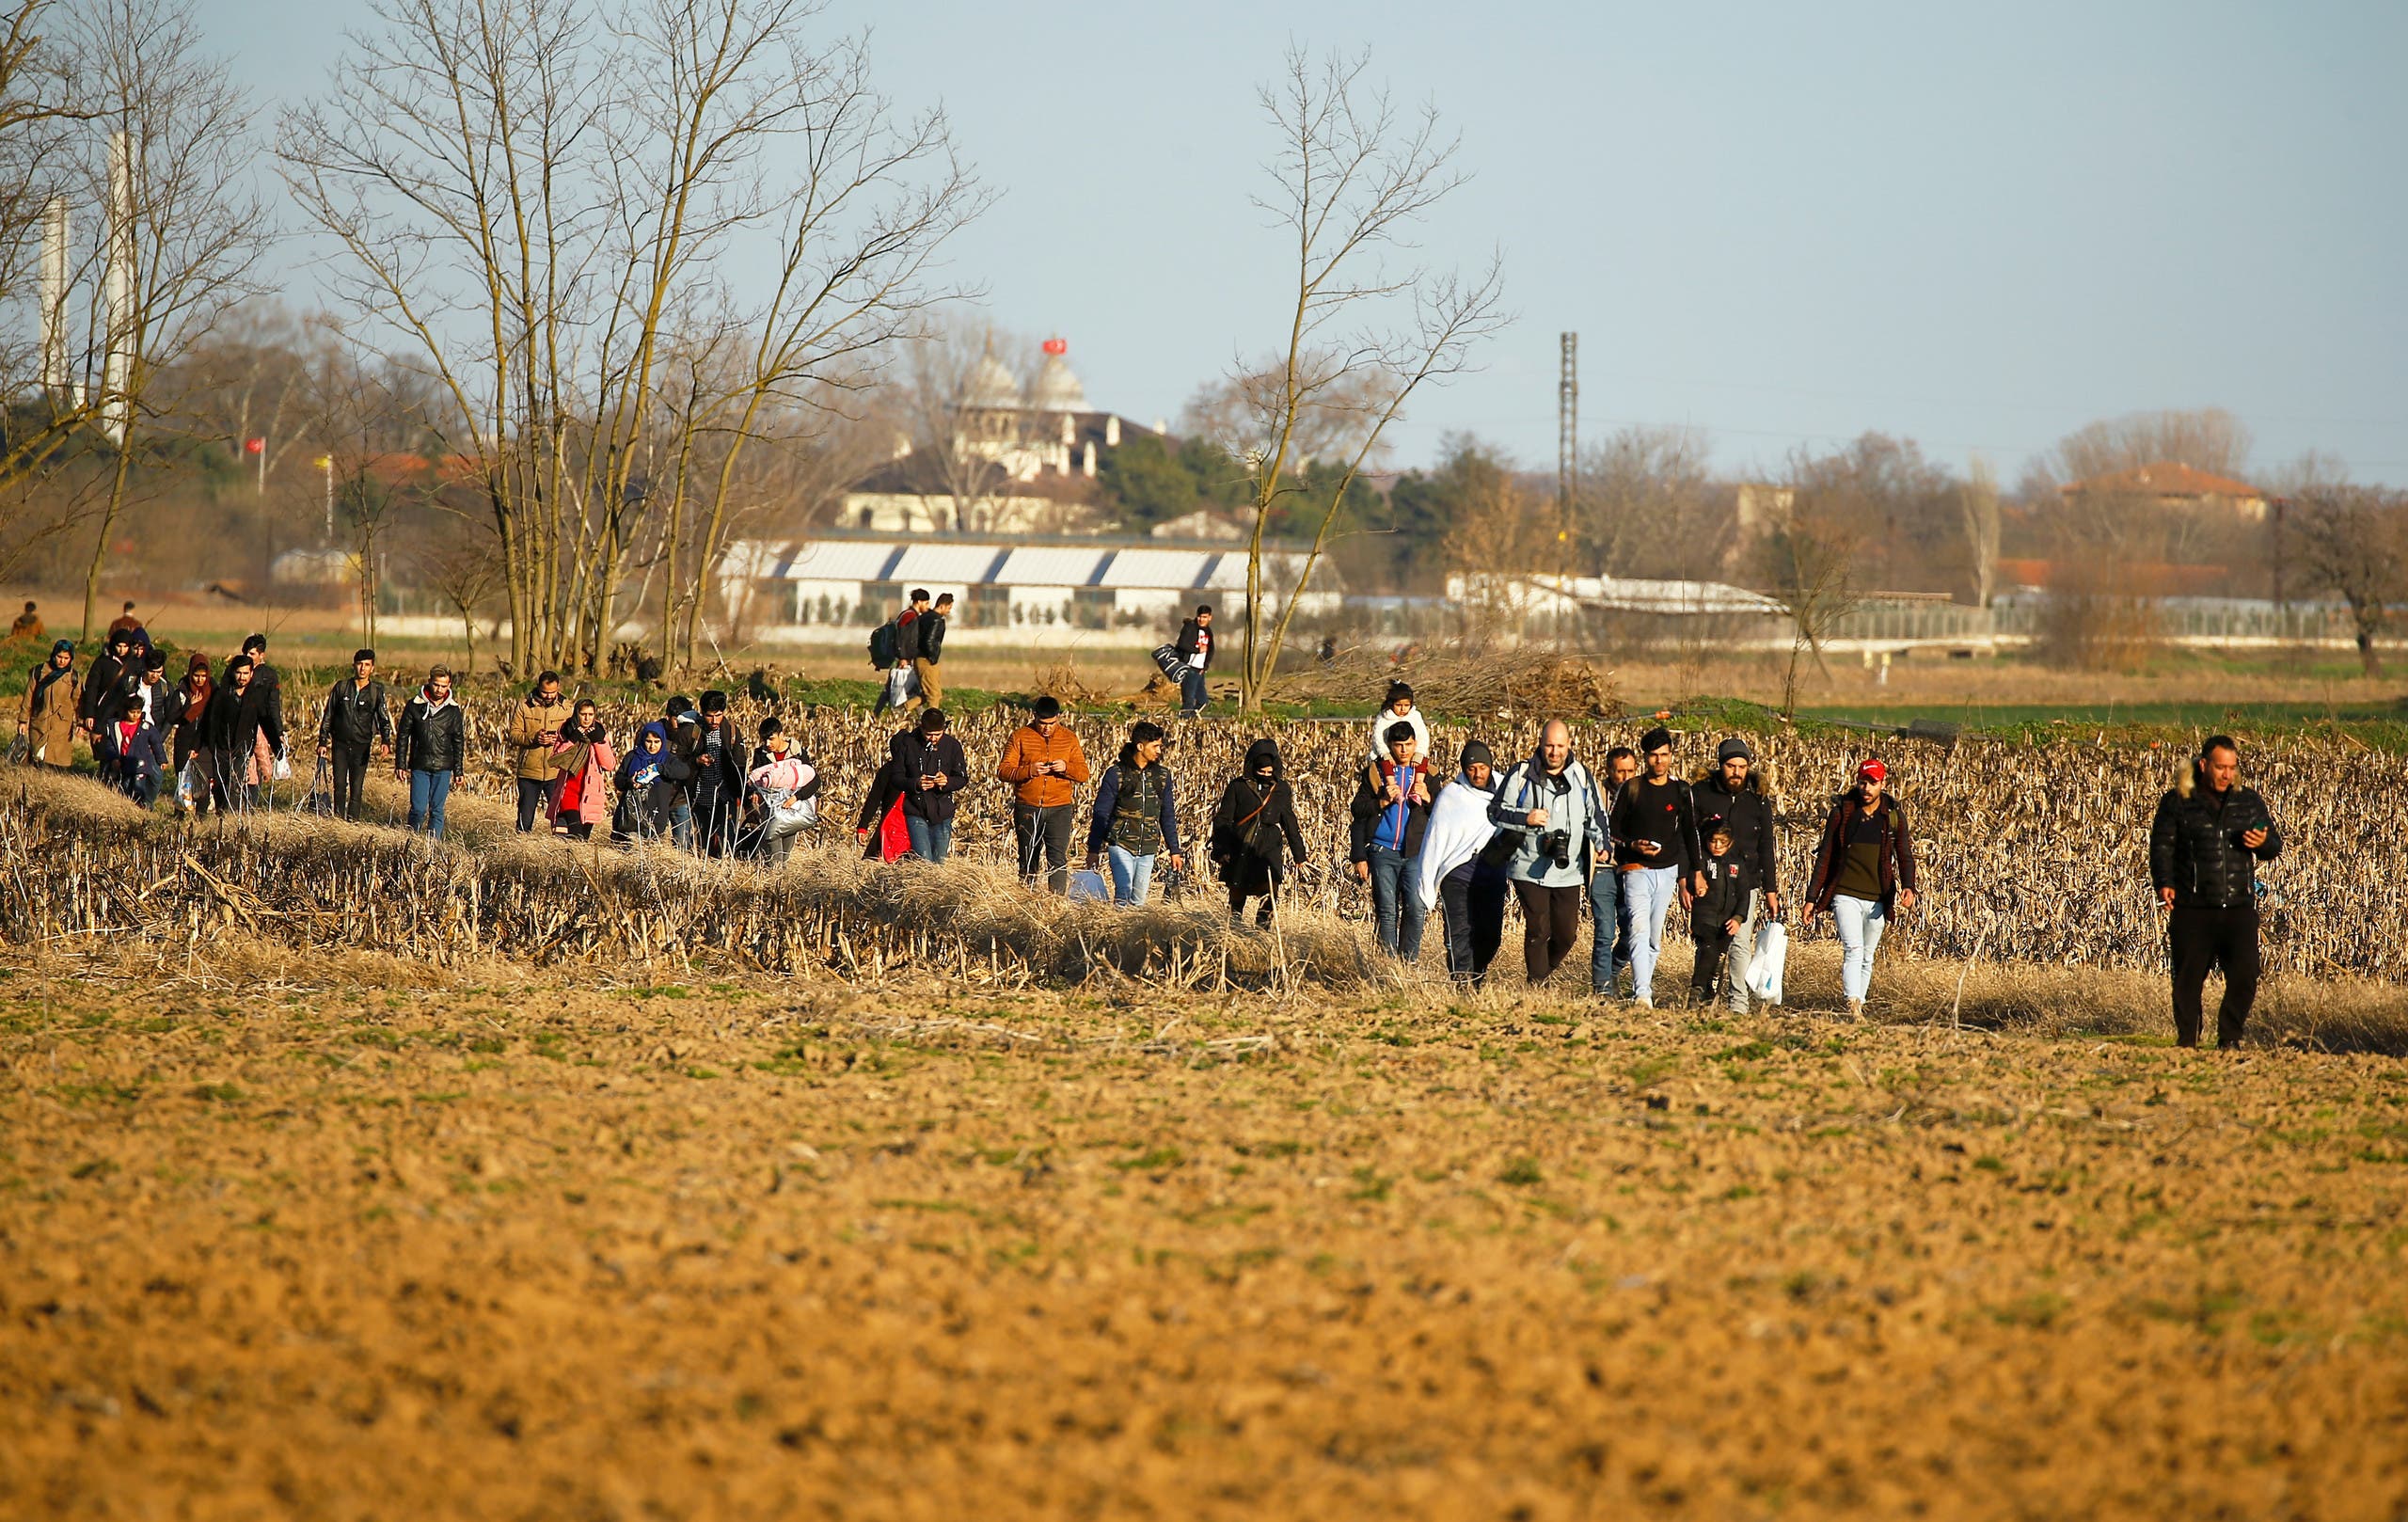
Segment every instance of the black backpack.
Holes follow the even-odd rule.
[[[899,629],[895,621],[891,619],[874,629],[868,640],[868,656],[874,668],[882,671],[890,670],[899,663]]]

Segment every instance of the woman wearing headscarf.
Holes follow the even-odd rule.
[[[74,643],[63,638],[55,642],[44,662],[30,669],[26,689],[20,706],[19,733],[26,737],[26,757],[31,763],[65,769],[71,766],[73,742],[83,704],[83,686],[74,667]]]
[[[561,726],[552,752],[553,774],[549,812],[557,833],[582,840],[591,838],[594,826],[610,820],[609,783],[619,763],[594,703],[588,698],[578,702],[571,719]]]
[[[1117,904],[1133,908],[1146,903],[1156,861],[1164,858],[1174,871],[1182,866],[1172,775],[1161,759],[1165,732],[1148,720],[1135,722],[1116,764],[1105,771],[1098,794],[1088,841],[1088,868],[1092,870],[1099,856],[1108,857]]]
[[[180,779],[202,743],[203,721],[215,689],[207,656],[197,652],[190,657],[186,676],[171,690],[169,705],[163,727],[167,731],[171,768]],[[207,813],[211,790],[204,777],[189,803],[195,815]]]
[[[638,732],[634,746],[616,769],[614,782],[620,799],[613,838],[654,840],[668,834],[680,848],[690,847],[691,815],[686,805],[685,785],[694,775],[692,766],[670,745],[669,725],[657,719],[643,725]]]
[[[1256,739],[1247,750],[1241,774],[1228,783],[1214,814],[1208,848],[1228,890],[1232,922],[1242,921],[1247,898],[1262,897],[1256,923],[1267,926],[1274,915],[1277,891],[1284,879],[1284,855],[1303,858],[1305,847],[1295,814],[1292,791],[1283,775],[1283,761],[1275,742],[1268,737]]]

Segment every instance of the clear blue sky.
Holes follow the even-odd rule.
[[[2222,404],[2251,425],[2261,469],[2321,447],[2367,478],[2408,484],[2408,98],[2395,77],[2408,52],[2408,7],[2395,0],[2286,6],[2140,0],[2061,4],[1289,4],[1231,0],[1197,7],[835,0],[832,26],[873,25],[879,77],[905,106],[943,103],[964,151],[1003,198],[957,248],[955,273],[984,283],[999,325],[1066,337],[1093,403],[1142,419],[1169,414],[1238,350],[1266,351],[1280,329],[1278,246],[1247,201],[1270,146],[1252,95],[1289,44],[1373,51],[1373,72],[1459,127],[1472,181],[1429,230],[1433,256],[1469,262],[1501,248],[1518,323],[1484,354],[1484,370],[1421,402],[1401,439],[1400,464],[1427,460],[1444,430],[1469,429],[1542,469],[1553,464],[1558,332],[1580,332],[1584,437],[1633,421],[1698,424],[1735,471],[1875,428],[1909,436],[1953,466],[1986,449],[2011,483],[2028,454],[2091,419],[2139,409]],[[247,79],[272,99],[317,88],[359,0],[198,0]]]

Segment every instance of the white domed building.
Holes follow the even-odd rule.
[[[1097,474],[1099,459],[1131,434],[1161,432],[1089,405],[1083,384],[1069,363],[1067,341],[1055,336],[1042,344],[1042,359],[1025,389],[990,342],[955,400],[951,462],[909,450],[856,485],[843,499],[840,527],[880,531],[1020,533],[1073,531],[1094,527],[1087,483]]]

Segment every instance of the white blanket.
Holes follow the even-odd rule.
[[[1432,809],[1416,864],[1415,890],[1425,913],[1437,904],[1439,880],[1472,859],[1486,846],[1497,828],[1487,816],[1494,796],[1457,776],[1441,790]]]

